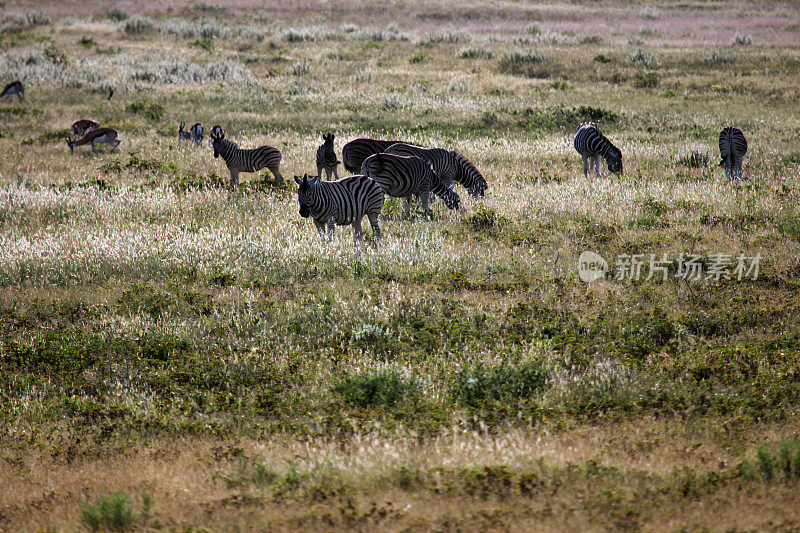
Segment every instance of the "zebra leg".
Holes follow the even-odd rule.
[[[332,172],[335,180],[339,180],[338,171],[338,164],[337,166],[333,168]],[[330,180],[330,176],[329,174],[329,178]]]
[[[740,156],[736,158],[734,169],[739,180],[743,179],[743,158]]]
[[[95,143],[96,142],[92,141],[91,146],[92,152],[95,152],[96,153]]]
[[[271,171],[275,178],[277,184],[279,185],[283,183],[283,178],[279,170],[279,164],[273,168],[268,169]]]
[[[317,164],[317,176],[322,176],[322,169],[323,169],[322,165]]]
[[[229,169],[230,171],[230,186],[233,187],[237,187],[238,185],[238,180],[239,170]]]
[[[325,224],[322,222],[318,221],[315,219],[313,219],[315,226],[322,241],[324,243],[326,242],[325,233]]]
[[[429,206],[429,191],[423,191],[418,195],[420,199],[424,213],[431,220],[435,219],[434,218],[433,214]]]
[[[363,239],[363,233],[362,222],[361,224],[362,218],[358,218],[353,220],[352,224],[354,232],[354,243],[358,243],[359,241]]]
[[[335,220],[332,216],[327,222],[329,241],[333,242],[334,238],[335,224]]]
[[[589,170],[588,158],[584,155],[582,155],[583,168],[583,172],[585,177],[588,176]]]
[[[406,200],[404,206],[404,210],[406,218],[410,218],[410,214],[411,202],[412,196],[410,195],[406,197]]]
[[[379,213],[372,213],[368,215],[373,232],[374,239],[376,244],[378,244],[381,235],[378,223]]]
[[[595,176],[599,177],[600,173],[599,167],[600,155],[596,155],[592,157],[594,164],[594,172]]]

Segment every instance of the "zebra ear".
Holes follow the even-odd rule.
[[[301,185],[303,183],[303,179],[302,181],[299,176],[295,175],[294,177],[294,181],[299,185]]]

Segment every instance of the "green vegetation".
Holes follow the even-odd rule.
[[[29,80],[26,101],[0,101],[0,466],[0,529],[73,531],[386,530],[791,530],[797,507],[800,322],[800,172],[796,8],[776,1],[655,8],[647,2],[583,6],[603,26],[634,28],[627,34],[557,31],[574,18],[574,5],[384,4],[354,26],[351,15],[364,7],[345,2],[315,10],[267,3],[246,11],[213,2],[127,3],[124,13],[108,5],[80,19],[58,15],[73,4],[31,15],[9,12],[0,23],[0,76]],[[176,141],[179,123],[223,126],[227,137],[245,149],[268,144],[281,149],[283,176],[313,173],[321,132],[334,131],[336,152],[357,136],[396,139],[458,151],[475,164],[489,184],[485,199],[475,200],[457,183],[465,210],[452,211],[435,201],[432,220],[403,214],[403,199],[386,198],[380,223],[384,240],[354,247],[349,227],[337,228],[335,242],[322,245],[311,222],[299,216],[294,183],[278,186],[266,172],[242,174],[239,190],[227,190],[228,170],[209,148]],[[592,120],[623,151],[624,174],[585,177],[571,140],[579,123]],[[761,256],[758,277],[686,280],[675,277],[688,253],[707,271],[721,254]],[[69,151],[62,141],[78,118],[90,118],[120,131],[120,152]],[[718,166],[717,135],[724,125],[739,126],[749,137],[744,181],[727,182]],[[610,262],[608,278],[588,284],[578,278],[578,256],[592,250]],[[642,262],[640,279],[620,279],[621,256]],[[648,277],[649,266],[664,257],[662,274]]]

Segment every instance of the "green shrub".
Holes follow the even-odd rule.
[[[711,157],[708,147],[703,145],[693,144],[680,149],[675,155],[673,159],[676,164],[692,168],[704,168],[708,166]]]
[[[200,48],[208,52],[212,52],[214,49],[214,43],[213,39],[209,38],[203,38],[199,39],[192,43],[192,45]]]
[[[545,66],[551,62],[550,56],[537,52],[533,52],[514,51],[504,53],[501,58],[499,64],[499,72],[522,76],[537,78],[548,77],[552,69]]]
[[[721,49],[715,49],[707,54],[704,59],[704,63],[711,66],[718,65],[725,65],[734,63],[736,61],[737,57],[735,52],[728,52]]]
[[[492,366],[481,363],[471,367],[465,367],[456,375],[453,387],[453,393],[457,400],[466,405],[474,407],[484,406],[488,403],[504,400],[521,400],[528,399],[546,389],[551,373],[541,360],[530,360],[515,366],[504,362],[496,366]]]
[[[752,44],[752,36],[748,34],[741,33],[737,31],[732,41],[732,45],[738,45],[743,46]]]
[[[333,387],[333,391],[342,397],[345,402],[355,407],[366,408],[382,406],[395,406],[418,389],[416,382],[405,378],[396,370],[386,370],[346,376]]]
[[[152,121],[160,121],[163,117],[165,113],[165,109],[163,105],[159,103],[151,102],[137,101],[129,104],[125,107],[126,112],[134,114],[140,114]]]
[[[637,50],[629,54],[628,59],[633,65],[638,67],[653,68],[657,66],[657,62],[655,56],[651,52],[638,48]]]
[[[128,18],[128,14],[119,10],[115,8],[108,12],[107,17],[110,20],[116,22],[122,22]]]
[[[492,51],[483,47],[466,47],[460,49],[457,53],[458,57],[466,59],[489,59],[493,57]]]
[[[634,78],[633,83],[635,87],[640,88],[654,88],[658,86],[660,79],[658,73],[654,72],[637,72]]]
[[[599,54],[594,57],[593,61],[598,62],[604,64],[610,63],[614,61],[614,59],[603,54]]]
[[[142,34],[155,31],[157,28],[156,22],[152,18],[135,15],[127,19],[122,30],[128,34]]]
[[[87,529],[94,532],[107,530],[117,532],[133,529],[135,517],[129,498],[124,492],[118,490],[108,494],[101,494],[94,504],[88,503],[81,507],[81,521]]]

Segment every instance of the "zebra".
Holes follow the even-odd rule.
[[[735,174],[737,180],[743,178],[743,168],[742,170],[743,159],[747,151],[747,143],[744,134],[740,129],[732,127],[726,127],[720,133],[719,140],[719,144],[721,159],[719,166],[724,166],[726,178],[730,181]]]
[[[323,167],[327,175],[327,179],[330,180],[332,175],[338,180],[339,179],[337,167],[340,162],[337,159],[333,143],[334,137],[335,137],[333,133],[322,134],[324,144],[320,145],[316,153],[317,175],[321,176]]]
[[[12,97],[10,96],[15,95],[19,98],[19,102],[24,100],[25,85],[21,81],[17,80],[6,85],[2,92],[0,94],[0,98],[7,96]]]
[[[310,178],[306,173],[301,180],[298,175],[293,178],[298,185],[299,214],[305,218],[311,216],[322,240],[326,242],[325,229],[327,225],[329,240],[333,240],[335,224],[344,225],[352,224],[354,231],[354,241],[358,242],[363,236],[361,221],[365,215],[369,218],[376,244],[380,241],[380,231],[378,221],[385,197],[383,190],[374,180],[362,175],[355,175],[337,180],[322,182],[318,176]]]
[[[277,185],[284,181],[279,169],[282,156],[279,150],[270,146],[263,146],[253,149],[240,149],[232,142],[224,138],[224,134],[219,126],[214,126],[210,135],[214,151],[214,157],[218,158],[221,154],[230,172],[230,184],[232,188],[238,186],[238,176],[240,172],[255,172],[265,167],[275,176]]]
[[[483,197],[488,186],[485,179],[475,166],[460,154],[454,151],[450,151],[440,148],[427,149],[406,143],[398,143],[389,147],[385,152],[391,154],[420,157],[429,162],[444,185],[452,190],[453,183],[458,182],[468,190],[470,196],[474,198]]]
[[[359,138],[345,144],[342,151],[342,159],[344,168],[352,173],[359,172],[364,161],[371,155],[384,152],[388,148],[394,144],[400,143],[403,141],[393,141],[363,138]]]
[[[189,140],[200,146],[203,140],[204,129],[201,123],[194,123],[188,131],[184,130],[185,123],[181,120],[178,133],[178,140]]]
[[[623,170],[622,155],[621,151],[608,140],[600,131],[596,123],[586,122],[580,125],[576,133],[574,141],[574,146],[577,152],[582,156],[584,176],[588,176],[590,170],[593,162],[595,170],[595,174],[599,176],[599,159],[601,155],[604,158],[608,166],[609,171],[616,174],[620,174]]]
[[[419,157],[380,153],[369,156],[362,165],[361,174],[369,177],[376,181],[386,193],[391,196],[407,198],[404,207],[407,216],[410,212],[411,195],[415,195],[420,199],[424,211],[427,216],[432,218],[432,213],[429,207],[429,194],[431,190],[442,198],[449,209],[461,209],[461,202],[459,196],[453,191],[447,188],[438,177],[429,162]]]

